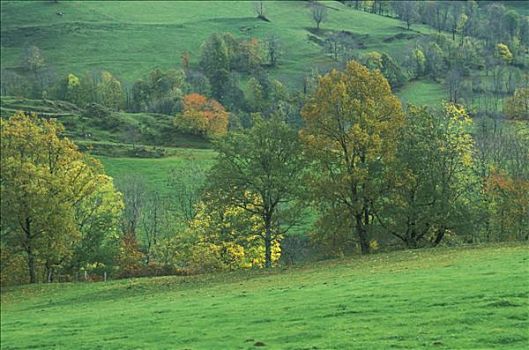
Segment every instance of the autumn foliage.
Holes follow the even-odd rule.
[[[394,157],[395,149],[404,121],[404,115],[399,100],[392,94],[390,86],[379,71],[373,72],[356,62],[350,61],[344,71],[333,70],[320,79],[318,88],[300,112],[306,125],[301,131],[301,136],[306,146],[307,156],[311,158],[315,167],[309,183],[315,200],[321,204],[323,213],[321,225],[328,226],[336,212],[347,213],[344,229],[350,233],[355,232],[358,237],[363,254],[369,252],[369,234],[372,223],[372,204],[379,200],[384,181],[385,169]]]
[[[207,99],[205,96],[195,93],[184,96],[183,102],[183,111],[182,115],[177,117],[175,122],[178,127],[183,130],[201,135],[211,137],[223,135],[227,133],[228,119],[229,114],[220,103],[213,99]]]
[[[64,132],[64,127],[56,121],[18,112],[8,120],[0,119],[0,129],[2,136],[0,159],[1,170],[0,177],[0,187],[2,227],[2,242],[14,258],[23,257],[27,265],[27,276],[32,284],[39,280],[39,272],[45,270],[46,279],[51,283],[55,272],[69,268],[79,268],[86,264],[102,262],[97,256],[103,247],[117,235],[115,224],[121,212],[122,202],[121,197],[113,187],[112,179],[104,174],[101,164],[95,159],[80,152],[73,142],[61,136]],[[90,257],[89,251],[95,252]]]
[[[527,227],[529,227],[529,197],[527,194],[529,191],[529,180],[525,179],[511,177],[501,172],[495,171],[486,179],[485,190],[489,205],[489,210],[491,214],[490,224],[500,239],[508,238],[509,240],[521,239],[529,233]]]

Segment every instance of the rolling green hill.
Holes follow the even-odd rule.
[[[3,290],[1,327],[2,349],[42,348],[111,349],[136,348],[180,349],[383,349],[391,348],[486,349],[522,349],[528,342],[528,247],[524,245],[407,251],[330,261],[308,266],[279,270],[238,272],[187,277],[169,277],[113,281],[102,283],[31,285]]]
[[[61,74],[72,72],[79,74],[95,69],[107,69],[128,82],[139,79],[155,67],[166,68],[179,66],[182,54],[188,50],[191,55],[191,63],[198,63],[201,43],[211,34],[217,32],[230,32],[239,37],[255,37],[263,39],[273,34],[280,38],[283,55],[278,68],[271,71],[272,75],[289,85],[299,87],[304,74],[310,72],[312,67],[326,68],[332,63],[331,59],[323,56],[321,48],[310,29],[314,27],[306,1],[266,2],[266,13],[271,23],[256,18],[252,2],[218,1],[174,1],[131,2],[121,1],[87,2],[60,1],[56,4],[51,2],[2,2],[2,60],[4,68],[17,70],[24,47],[35,45],[43,50],[46,60]],[[322,31],[346,31],[357,40],[359,52],[377,50],[388,52],[395,56],[412,43],[419,32],[431,32],[426,26],[414,26],[414,33],[402,35],[405,30],[399,20],[354,10],[334,1],[327,1],[328,20],[322,23]]]
[[[302,78],[314,68],[326,69],[334,64],[331,58],[323,53],[322,39],[331,32],[344,31],[357,43],[359,53],[375,50],[388,52],[393,56],[399,56],[413,44],[419,34],[432,32],[428,26],[415,25],[412,32],[407,32],[399,20],[355,10],[335,1],[325,1],[329,13],[328,20],[324,21],[320,32],[315,32],[307,2],[301,1],[265,2],[266,14],[270,22],[256,18],[252,2],[221,1],[215,2],[202,1],[146,2],[107,1],[95,2],[60,1],[25,2],[5,1],[1,3],[2,68],[22,73],[21,58],[26,47],[36,45],[43,51],[45,60],[59,76],[69,73],[82,74],[95,69],[106,69],[117,75],[128,85],[157,67],[164,69],[179,66],[182,54],[188,50],[191,54],[191,64],[198,64],[201,43],[214,32],[230,32],[239,37],[255,37],[263,39],[276,34],[280,39],[283,55],[278,66],[267,71],[290,87],[300,88]],[[138,152],[126,144],[130,144],[200,148],[209,147],[199,138],[175,132],[170,116],[141,113],[113,113],[111,120],[101,122],[84,116],[82,110],[71,104],[57,101],[2,97],[0,114],[7,116],[20,109],[58,118],[66,127],[66,133],[84,148],[100,155],[154,157],[172,155],[171,150]],[[445,95],[439,83],[418,80],[409,84],[397,92],[405,102],[437,104]]]

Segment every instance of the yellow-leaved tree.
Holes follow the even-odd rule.
[[[321,226],[325,227],[329,220],[333,220],[333,226],[339,220],[339,226],[349,231],[351,235],[355,234],[363,253],[368,253],[370,248],[370,230],[373,219],[372,207],[381,197],[381,189],[384,185],[384,176],[395,155],[396,142],[403,126],[404,117],[400,102],[392,93],[389,84],[380,72],[370,70],[356,62],[350,61],[344,71],[333,70],[321,78],[317,90],[303,108],[302,113],[305,125],[301,132],[302,139],[306,146],[306,151],[314,166],[309,181],[315,201],[322,211]],[[340,216],[333,215],[332,212],[340,212]]]
[[[230,269],[260,267],[265,266],[265,248],[261,240],[265,230],[262,218],[257,214],[250,211],[262,205],[259,196],[246,192],[244,195],[249,203],[247,209],[234,205],[223,205],[217,200],[200,202],[197,207],[196,216],[191,220],[189,229],[193,238],[189,247],[189,260],[193,268],[203,270]],[[273,239],[271,246],[271,262],[276,263],[280,257],[280,247],[279,243],[280,235]]]
[[[45,268],[46,278],[50,281],[54,271],[71,263],[77,244],[82,241],[91,241],[96,231],[103,235],[115,232],[116,217],[120,215],[122,203],[120,195],[114,191],[111,179],[103,174],[103,169],[98,161],[81,153],[69,139],[62,137],[64,130],[63,126],[55,120],[48,120],[18,112],[7,120],[0,120],[1,138],[1,218],[2,243],[4,247],[25,256],[30,283],[38,282],[37,272]],[[97,199],[99,204],[90,202]]]

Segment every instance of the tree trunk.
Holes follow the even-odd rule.
[[[29,244],[26,250],[27,254],[28,271],[30,279],[30,283],[36,283],[36,266],[34,253],[33,253],[31,245]]]
[[[31,224],[31,220],[28,216],[25,221],[25,227],[23,228],[26,235],[26,241],[25,248],[27,255],[27,262],[28,272],[30,279],[30,283],[37,283],[36,272],[36,265],[35,258],[32,245]]]
[[[362,221],[362,213],[355,215],[356,223],[356,229],[359,240],[360,245],[362,254],[369,254],[370,246],[369,248],[369,243],[367,235],[367,231],[365,226]]]
[[[405,241],[407,248],[414,249],[416,249],[418,247],[418,243],[416,238],[412,236],[408,237],[407,236]]]
[[[270,220],[266,219],[265,222],[265,267],[268,268],[272,267],[272,254],[271,250],[272,246],[272,241],[271,224]]]
[[[53,281],[53,268],[49,268],[47,272],[47,283],[52,283]]]
[[[443,226],[441,226],[438,231],[436,235],[435,239],[433,243],[434,246],[436,246],[441,242],[444,237],[446,230],[447,229]]]

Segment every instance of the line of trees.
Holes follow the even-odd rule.
[[[509,12],[497,4],[477,7],[472,3],[458,4],[400,2],[393,5],[396,12],[410,7],[441,33],[418,37],[403,58],[380,52],[368,52],[356,58],[364,65],[349,61],[360,47],[350,32],[316,31],[327,36],[324,47],[340,68],[321,76],[316,71],[306,77],[302,92],[292,92],[267,75],[267,69],[281,63],[281,45],[274,35],[263,42],[253,39],[239,39],[228,33],[214,34],[204,41],[197,65],[192,67],[189,54],[183,54],[181,68],[164,71],[157,69],[133,84],[130,90],[108,71],[80,76],[71,73],[55,82],[42,52],[34,46],[24,53],[23,66],[30,79],[2,70],[2,93],[63,99],[84,107],[88,115],[106,118],[121,109],[174,115],[174,128],[211,138],[219,157],[207,175],[202,169],[175,170],[167,186],[175,190],[172,198],[149,192],[142,178],[127,178],[114,185],[96,160],[83,154],[65,137],[61,124],[20,113],[2,122],[2,193],[1,258],[2,282],[53,281],[59,274],[70,280],[84,272],[105,272],[111,276],[185,273],[234,268],[269,267],[309,246],[323,255],[337,255],[358,251],[365,253],[395,246],[413,248],[447,243],[528,239],[529,144],[526,121],[529,117],[528,77],[524,77],[525,61],[524,16],[513,26]],[[401,105],[390,89],[402,86],[408,80],[427,77],[445,83],[449,102],[435,109]],[[309,238],[299,241],[292,230],[316,216]],[[481,32],[486,22],[503,34],[495,40]],[[381,14],[391,10],[384,1],[372,1],[371,11]],[[436,6],[427,21],[424,10]],[[244,92],[241,87],[240,76],[248,80]],[[365,6],[368,2],[353,2],[351,6]],[[503,114],[512,121],[499,121]],[[311,11],[323,5],[314,3]]]
[[[117,191],[96,160],[79,152],[72,142],[60,135],[65,131],[57,122],[19,113],[2,122],[1,182],[2,212],[2,279],[14,282],[53,280],[57,273],[71,279],[85,271],[105,271],[111,276],[132,276],[153,274],[188,273],[223,269],[269,267],[279,263],[282,254],[293,255],[284,249],[303,249],[297,244],[285,244],[292,236],[291,230],[311,216],[316,216],[309,243],[324,255],[340,255],[358,251],[366,255],[374,250],[395,247],[414,248],[449,243],[528,239],[529,205],[526,194],[529,187],[529,140],[525,124],[491,124],[495,119],[479,119],[477,126],[462,106],[448,103],[438,109],[410,106],[403,108],[381,73],[351,60],[343,71],[334,70],[321,77],[301,110],[303,124],[300,130],[291,124],[281,107],[269,116],[254,113],[251,127],[230,132],[213,142],[219,157],[207,173],[197,169],[176,172],[168,185],[174,187],[176,195],[168,198],[148,191],[140,178],[126,178],[116,185],[123,194]]]

